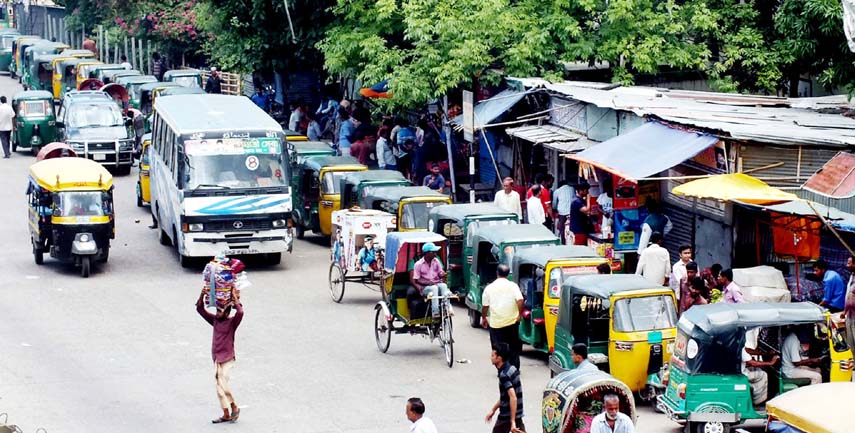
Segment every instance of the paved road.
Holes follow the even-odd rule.
[[[237,362],[231,384],[243,411],[238,425],[211,425],[209,420],[219,413],[213,381],[214,372],[210,354],[211,328],[196,315],[193,305],[201,286],[199,271],[180,268],[175,252],[157,243],[156,233],[148,228],[148,210],[135,207],[135,173],[116,179],[117,236],[108,263],[97,268],[90,279],[81,279],[77,271],[46,257],[44,266],[35,266],[29,249],[25,204],[26,168],[34,161],[30,155],[16,154],[9,160],[0,160],[0,222],[0,260],[6,272],[0,303],[0,345],[0,412],[9,412],[9,420],[29,432],[40,426],[54,432],[193,432],[226,431],[319,433],[326,432],[406,432],[410,426],[403,413],[406,397],[421,396],[442,432],[489,432],[482,419],[496,398],[495,370],[490,364],[487,332],[466,327],[465,311],[458,307],[455,356],[460,362],[448,370],[439,346],[417,336],[394,336],[388,354],[380,354],[373,341],[373,306],[379,295],[363,287],[348,286],[343,305],[331,303],[327,290],[328,251],[325,242],[308,234],[277,267],[249,266],[253,286],[243,293],[246,315],[236,337]],[[530,432],[540,432],[540,396],[549,376],[543,358],[526,356],[522,363],[527,426]],[[649,408],[641,408],[638,426],[640,432],[677,432],[677,426]],[[17,91],[17,83],[0,76],[0,94],[10,96]]]

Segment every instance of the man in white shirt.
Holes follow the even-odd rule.
[[[561,240],[562,244],[566,244],[566,227],[571,210],[571,204],[575,195],[575,189],[569,185],[566,179],[558,182],[558,188],[552,196],[553,205],[553,209],[558,213],[557,226],[558,233]]]
[[[408,399],[406,407],[406,415],[408,420],[412,422],[410,429],[410,433],[438,433],[438,432],[432,420],[424,415],[425,411],[425,406],[422,400],[416,397]]]
[[[514,181],[511,177],[506,177],[503,181],[503,189],[497,192],[494,199],[494,203],[503,210],[517,214],[520,222],[523,220],[520,197],[518,193],[513,189]]]
[[[572,346],[572,360],[575,366],[575,370],[586,371],[600,371],[598,367],[592,363],[587,359],[588,355],[588,350],[587,346],[583,343],[577,343]]]
[[[4,154],[4,158],[6,159],[10,158],[10,139],[13,126],[13,122],[15,117],[15,113],[11,106],[7,102],[6,96],[0,96],[0,143],[1,141]]]
[[[755,356],[762,355],[768,355],[749,347],[750,342],[746,340],[746,345],[742,351],[742,374],[748,378],[754,405],[759,405],[766,401],[768,392],[768,374],[761,368],[775,366],[779,358],[776,354],[768,361],[763,361],[755,358]]]
[[[655,284],[667,286],[670,272],[670,256],[668,251],[662,247],[663,239],[662,234],[658,232],[654,232],[650,237],[651,245],[641,253],[635,273],[644,277]]]
[[[802,345],[794,329],[785,339],[782,346],[782,372],[785,377],[793,379],[800,378],[805,378],[810,379],[812,385],[822,383],[822,377],[819,369],[814,366],[820,365],[820,359],[816,358],[806,358],[802,356]]]
[[[528,224],[545,224],[546,218],[541,200],[542,189],[540,185],[536,184],[531,188],[532,196],[526,200],[527,219]]]
[[[603,399],[603,405],[604,411],[600,414],[594,417],[591,424],[590,433],[635,433],[634,425],[631,419],[625,414],[620,411],[620,400],[618,396],[614,394],[606,394]]]
[[[524,305],[524,298],[518,285],[514,282],[509,280],[510,268],[505,264],[500,264],[497,268],[497,279],[486,286],[482,294],[482,312],[481,326],[489,329],[491,345],[495,346],[501,343],[507,344],[510,350],[507,361],[519,370],[520,364],[520,355],[522,344],[519,335],[519,323]]]
[[[687,274],[686,266],[692,259],[692,247],[688,245],[681,245],[679,248],[679,260],[673,264],[670,279],[670,286],[675,292],[678,301],[680,300],[681,296],[680,286],[682,281],[687,278],[688,272]]]

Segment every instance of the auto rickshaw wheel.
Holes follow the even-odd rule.
[[[141,192],[141,186],[139,182],[138,181],[136,186],[137,198],[137,206],[139,207],[143,207],[143,202]]]
[[[91,268],[91,258],[88,256],[83,256],[80,263],[81,265],[81,275],[83,278],[87,278],[90,276]]]
[[[39,249],[34,246],[33,250],[34,260],[37,265],[39,265],[43,264],[44,258],[43,254],[44,254],[43,250]]]
[[[392,329],[392,321],[386,320],[383,308],[382,309],[379,305],[375,307],[375,323],[374,327],[375,339],[378,349],[383,353],[387,353],[390,344]]]
[[[718,421],[710,421],[704,422],[691,423],[690,429],[687,429],[692,433],[729,433],[731,429],[729,424]]]
[[[481,320],[481,314],[475,310],[473,309],[468,309],[468,311],[469,325],[473,328],[480,328],[481,326],[480,322]]]
[[[332,263],[329,272],[329,282],[330,294],[333,301],[337,303],[340,303],[343,297],[345,289],[345,278],[344,271],[338,263]]]

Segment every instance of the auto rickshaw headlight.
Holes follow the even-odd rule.
[[[284,219],[276,219],[278,220],[273,220],[272,223],[273,228],[283,228],[287,226],[288,225],[288,221]]]
[[[88,234],[81,234],[78,239],[81,242],[85,243],[90,241],[90,238]]]
[[[192,224],[188,224],[188,227],[189,231],[194,232],[199,232],[203,231],[203,224],[199,223],[190,223]]]

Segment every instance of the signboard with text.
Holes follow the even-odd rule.
[[[472,91],[464,91],[463,92],[462,112],[463,120],[463,132],[464,140],[468,142],[474,142],[474,99]]]

